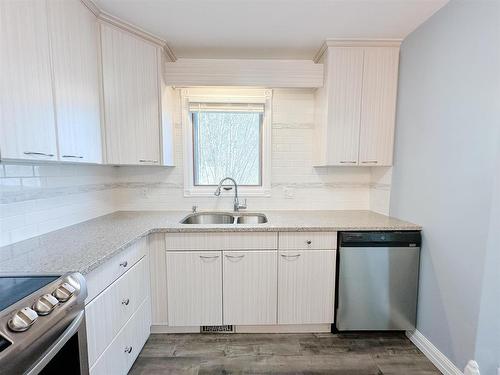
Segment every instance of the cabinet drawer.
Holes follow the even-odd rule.
[[[243,233],[211,232],[209,233],[170,233],[165,235],[167,251],[186,250],[258,250],[277,249],[277,233],[273,232],[247,232]]]
[[[150,334],[150,305],[149,298],[146,298],[139,308],[114,339],[95,364],[90,370],[90,375],[126,375],[132,366]]]
[[[133,243],[126,249],[109,260],[86,276],[88,295],[86,302],[87,304],[91,301],[114,281],[127,271],[147,253],[148,241],[146,236]]]
[[[284,250],[316,249],[317,250],[322,249],[329,250],[327,249],[335,250],[337,247],[337,232],[281,232],[279,235],[279,249]]]
[[[92,366],[100,355],[110,343],[123,326],[148,296],[149,292],[148,275],[148,257],[142,259],[107,289],[90,303],[86,307],[86,321],[89,365]]]

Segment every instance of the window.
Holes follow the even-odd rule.
[[[256,195],[270,195],[269,181],[270,163],[270,95],[263,95],[271,90],[255,89],[241,89],[200,88],[182,90],[183,112],[184,155],[185,169],[184,173],[185,195],[190,196],[206,195],[213,196],[214,188],[225,177],[233,177],[239,185],[241,194],[249,196]]]
[[[240,186],[261,186],[262,182],[261,156],[262,146],[262,112],[235,111],[230,109],[225,112],[200,110],[192,112],[193,136],[193,181],[195,186],[217,185],[221,179],[228,176],[234,178]]]

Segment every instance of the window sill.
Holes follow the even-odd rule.
[[[271,189],[260,187],[238,187],[238,194],[240,198],[255,197],[271,197]],[[216,187],[212,187],[206,188],[201,187],[197,188],[184,189],[184,197],[216,197],[214,194]],[[222,190],[220,197],[233,197],[234,195],[233,190],[227,191]]]

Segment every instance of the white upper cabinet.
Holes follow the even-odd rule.
[[[106,147],[106,160],[107,164],[146,165],[162,165],[160,152],[161,136],[160,125],[159,70],[158,65],[160,52],[157,47],[130,34],[102,23],[101,28],[103,79]]]
[[[46,2],[37,0],[6,0],[0,2],[0,74],[1,78],[0,91],[0,150],[2,159],[57,160],[56,134],[50,60]]]
[[[386,47],[384,48],[366,48],[364,53],[363,76],[363,88],[362,95],[359,150],[359,165],[369,165],[388,166],[392,165],[396,103],[398,73],[399,47]]]
[[[324,139],[318,151],[318,159],[324,159],[323,163],[331,165],[357,165],[358,155],[360,111],[362,89],[363,55],[363,48],[335,48],[327,51],[323,62],[325,67],[325,86],[317,91],[318,107],[317,119],[319,131],[323,134],[318,139]]]
[[[59,157],[61,161],[102,163],[102,157],[100,115],[100,110],[98,42],[99,41],[97,19],[79,0],[48,0],[48,15],[54,76],[55,109],[56,115],[59,151]]]
[[[399,46],[357,46],[327,47],[320,61],[324,64],[324,86],[316,91],[316,127],[318,144],[315,150],[315,165],[320,166],[357,166],[390,166],[392,162],[397,86]]]

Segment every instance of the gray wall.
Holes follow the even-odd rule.
[[[479,324],[476,345],[476,359],[480,364],[481,374],[496,374],[495,369],[500,367],[500,141],[498,147],[496,174],[496,181],[494,187],[494,194],[491,207],[489,235],[483,282]]]
[[[476,339],[480,337],[479,330],[481,304],[490,292],[486,284],[492,281],[486,277],[485,263],[490,249],[490,209],[492,202],[500,123],[498,103],[500,96],[499,68],[500,70],[499,1],[452,1],[409,36],[403,43],[401,53],[394,168],[390,212],[394,216],[421,224],[424,228],[421,263],[421,274],[417,329],[461,369],[468,360],[481,357],[487,362],[476,350]],[[492,362],[479,364],[492,367]]]

